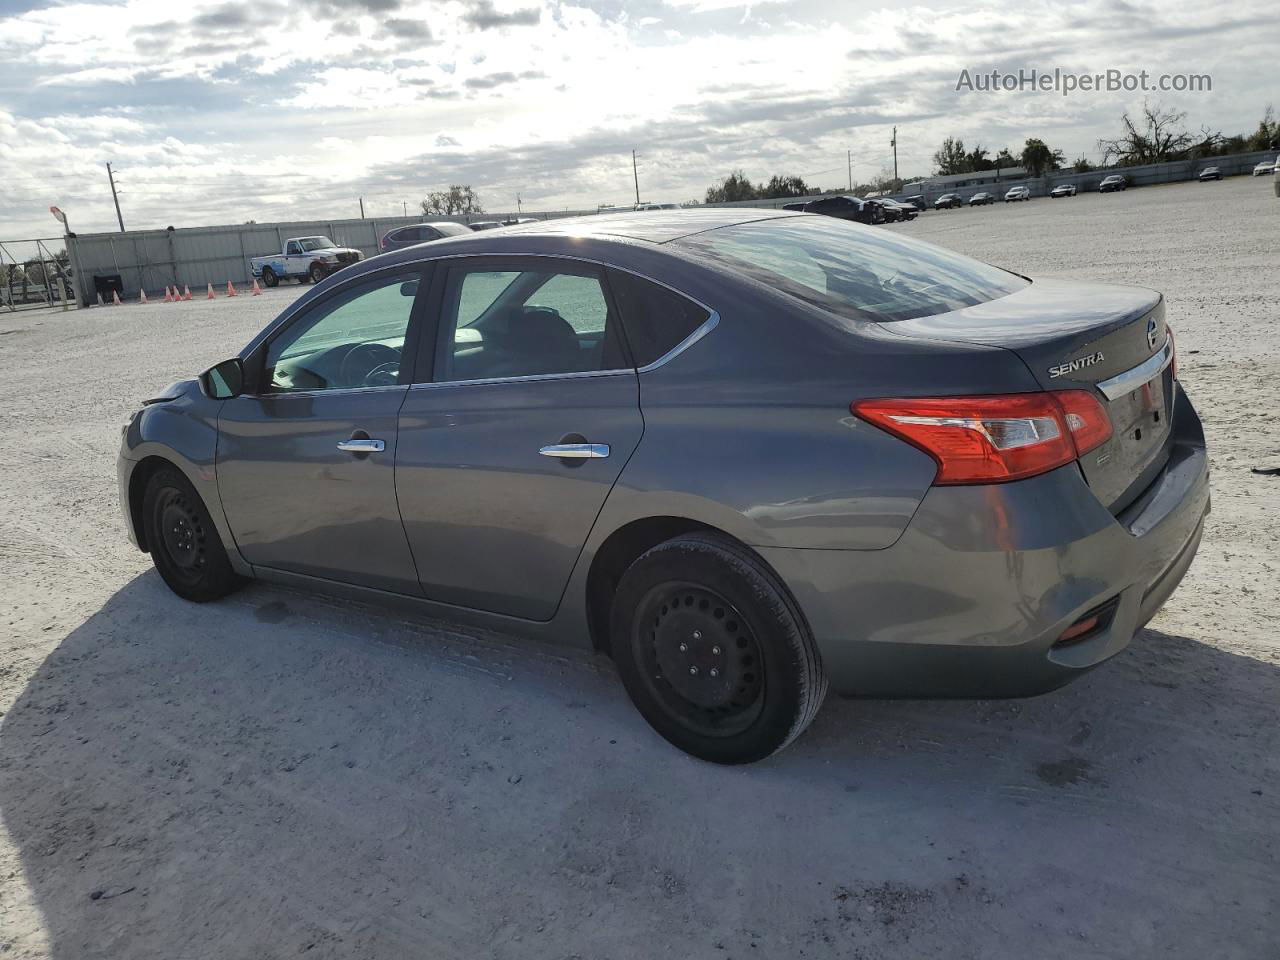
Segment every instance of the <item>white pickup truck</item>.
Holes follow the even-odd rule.
[[[249,263],[252,276],[260,279],[267,287],[275,287],[283,278],[295,278],[301,283],[309,282],[317,283],[331,273],[362,259],[362,254],[356,249],[340,247],[326,236],[293,237],[286,241],[282,253],[250,258]]]

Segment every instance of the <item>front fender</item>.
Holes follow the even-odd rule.
[[[137,532],[142,529],[138,513],[145,484],[152,472],[164,462],[179,469],[195,489],[207,508],[220,538],[237,572],[248,573],[250,568],[239,554],[221,504],[216,475],[217,430],[221,401],[207,397],[194,379],[181,382],[166,390],[167,399],[151,402],[135,415],[123,431],[118,470],[122,508],[133,539],[144,551],[148,547]]]

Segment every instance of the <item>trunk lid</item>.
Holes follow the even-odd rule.
[[[1171,368],[1164,360],[1167,337],[1163,297],[1157,292],[1138,287],[1044,279],[1008,296],[948,313],[884,324],[885,329],[904,336],[1004,347],[1018,355],[1045,390],[1087,389],[1095,392],[1106,408],[1113,427],[1111,440],[1082,457],[1081,469],[1092,491],[1114,513],[1120,512],[1146,488],[1168,461],[1174,385]]]

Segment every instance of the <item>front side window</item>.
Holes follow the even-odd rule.
[[[525,271],[451,268],[446,283],[441,323],[443,344],[437,380],[465,381],[553,375],[619,369],[629,365],[598,273],[574,267],[539,267]]]
[[[897,234],[868,230],[842,221],[820,218],[789,218],[741,224],[702,232],[673,242],[698,256],[842,317],[877,322],[892,322],[943,313],[1006,296],[1029,285],[1028,279],[951,251]]]
[[[313,307],[269,343],[265,363],[266,392],[274,393],[390,386],[398,384],[401,356],[419,283],[417,273],[411,272],[360,283]]]
[[[300,244],[296,241],[289,241],[286,246],[286,255],[299,255],[301,252]]]

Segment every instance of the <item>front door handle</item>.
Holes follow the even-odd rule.
[[[386,443],[380,439],[358,438],[352,438],[337,443],[337,447],[340,451],[358,454],[367,454],[377,452],[384,452]]]
[[[608,444],[590,443],[563,443],[541,447],[539,453],[544,456],[573,459],[607,458],[611,452]]]

